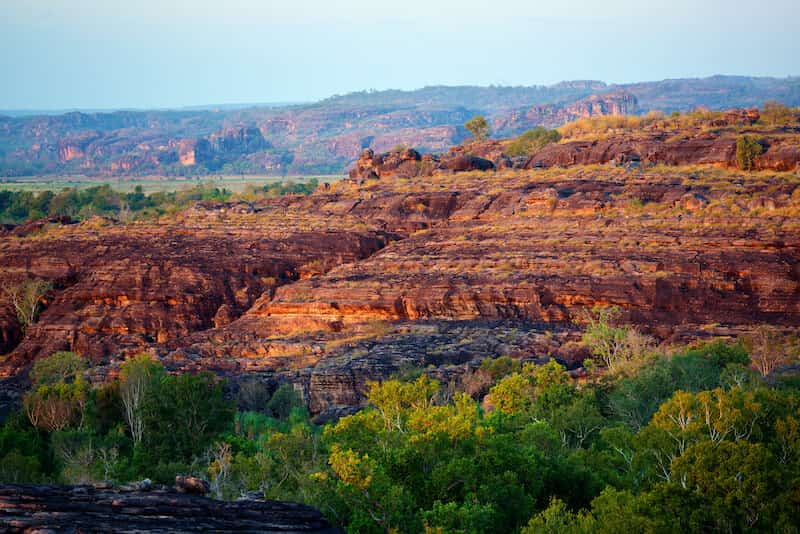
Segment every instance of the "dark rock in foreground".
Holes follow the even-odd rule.
[[[149,491],[110,489],[86,485],[78,486],[38,485],[0,485],[0,532],[158,532],[165,533],[190,532],[339,533],[316,510],[300,504],[271,501],[243,500],[232,502],[215,500],[200,496],[178,493],[171,489],[156,489]]]

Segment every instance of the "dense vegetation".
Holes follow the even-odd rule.
[[[290,182],[269,184],[260,187],[252,186],[239,196],[226,189],[217,187],[212,184],[203,184],[177,191],[145,193],[141,186],[136,186],[132,192],[120,192],[105,184],[80,189],[76,188],[65,188],[58,192],[48,191],[35,192],[27,191],[0,191],[0,223],[19,223],[27,220],[51,216],[66,216],[76,219],[84,219],[93,216],[103,216],[126,219],[131,217],[155,215],[173,211],[189,206],[199,201],[225,201],[234,198],[241,198],[251,200],[262,197],[280,196],[286,194],[310,194],[319,184],[313,179],[303,183]]]
[[[598,359],[587,379],[576,383],[555,360],[539,366],[505,357],[488,360],[446,386],[420,372],[370,385],[367,409],[323,427],[312,424],[299,395],[287,384],[271,392],[254,379],[240,384],[235,395],[226,395],[224,384],[208,373],[168,375],[160,363],[143,354],[128,360],[115,381],[92,387],[86,382],[87,362],[73,353],[57,353],[35,363],[23,408],[0,427],[0,479],[9,482],[53,480],[58,482],[127,481],[146,477],[169,484],[175,475],[191,473],[210,478],[215,496],[233,499],[246,490],[262,490],[267,498],[302,501],[318,507],[334,522],[353,532],[797,532],[800,501],[800,397],[797,380],[774,375],[775,367],[798,360],[798,343],[767,327],[738,342],[712,342],[668,354],[656,349],[651,339],[630,328],[614,325],[614,312],[602,312],[590,318],[584,339]]]

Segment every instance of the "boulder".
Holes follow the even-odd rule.
[[[175,476],[175,489],[180,493],[186,493],[200,495],[206,495],[210,490],[210,486],[209,482],[198,477],[188,476]]]

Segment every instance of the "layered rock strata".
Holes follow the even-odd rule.
[[[0,485],[0,531],[12,533],[106,533],[110,532],[127,533],[155,532],[164,533],[206,532],[269,533],[338,533],[317,511],[301,504],[258,500],[220,501],[163,488],[155,488],[149,491],[115,489],[103,486]]]

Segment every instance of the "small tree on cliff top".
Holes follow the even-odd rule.
[[[489,124],[483,116],[479,115],[467,121],[464,125],[465,128],[472,133],[473,137],[477,140],[481,140],[485,139],[489,136],[490,130]]]
[[[27,279],[15,284],[10,284],[3,286],[2,291],[3,296],[11,303],[15,311],[17,318],[22,329],[24,331],[37,320],[43,298],[52,288],[52,283],[43,280]]]

